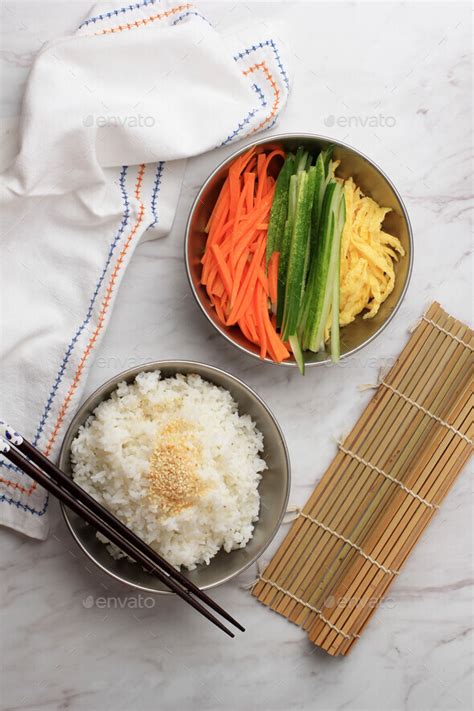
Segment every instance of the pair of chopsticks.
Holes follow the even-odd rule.
[[[234,638],[234,634],[199,602],[200,600],[241,631],[246,631],[235,619],[156,552],[111,513],[88,494],[35,447],[4,422],[0,420],[0,452],[11,462],[57,498],[134,560],[140,563],[170,589],[227,634]]]

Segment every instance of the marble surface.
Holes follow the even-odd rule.
[[[226,33],[235,21],[248,24],[258,15],[285,34],[292,46],[293,86],[287,110],[275,131],[314,131],[342,139],[364,151],[390,175],[406,202],[414,228],[416,255],[411,287],[396,319],[374,343],[338,368],[312,369],[303,381],[296,372],[259,364],[226,344],[201,316],[188,289],[182,258],[183,229],[195,192],[215,164],[233,147],[189,161],[174,228],[166,239],[140,246],[126,275],[109,328],[88,378],[87,392],[116,372],[152,358],[191,358],[218,365],[245,379],[272,407],[286,434],[293,466],[291,503],[303,504],[335,452],[332,436],[350,428],[371,396],[357,392],[356,384],[375,380],[379,366],[392,362],[407,339],[408,328],[434,298],[458,318],[471,322],[470,163],[470,8],[468,3],[269,3],[247,2],[202,2],[199,7]],[[255,576],[255,568],[214,592],[215,599],[241,619],[249,630],[232,642],[176,600],[142,598],[93,569],[73,543],[56,508],[53,512],[52,535],[41,544],[2,529],[1,697],[4,709],[218,710],[223,709],[414,710],[471,709],[472,621],[471,475],[466,468],[392,588],[388,601],[376,614],[349,658],[333,659],[309,644],[304,633],[254,601],[242,587]],[[10,128],[14,133],[24,82],[35,54],[44,42],[76,27],[90,8],[88,0],[33,2],[7,0],[2,7],[2,48],[1,53],[3,150],[11,150]],[[168,294],[182,294],[177,306]]]

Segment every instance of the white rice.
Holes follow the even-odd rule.
[[[109,399],[100,404],[78,433],[72,444],[73,477],[86,491],[111,511],[172,564],[192,569],[202,563],[208,564],[221,548],[228,552],[245,546],[251,538],[259,510],[258,485],[266,465],[260,454],[263,449],[263,437],[250,417],[239,414],[237,404],[227,390],[209,383],[197,375],[182,375],[161,379],[158,371],[139,374],[133,384],[120,383]],[[150,494],[150,458],[164,427],[177,417],[194,426],[202,454],[197,473],[203,484],[203,490],[190,506],[174,513],[164,511],[160,498]],[[109,549],[114,556],[120,557],[121,552],[109,543]]]

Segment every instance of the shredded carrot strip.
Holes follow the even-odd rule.
[[[256,177],[254,172],[244,174],[244,184],[246,188],[246,212],[249,213],[251,212],[254,206],[254,195],[255,179]]]
[[[246,321],[254,342],[258,342],[257,330],[256,329],[255,320],[253,315],[250,311],[250,313],[248,313],[246,317]]]
[[[259,268],[258,275],[258,280],[263,288],[264,292],[267,297],[269,296],[269,285],[267,275],[266,275],[263,267],[262,266]]]
[[[259,270],[266,247],[266,241],[261,239],[259,247],[254,254],[246,277],[242,284],[242,288],[239,292],[236,302],[231,310],[227,323],[229,325],[236,323],[240,317],[245,311],[252,299],[258,277]]]
[[[278,272],[280,252],[273,252],[270,258],[268,265],[269,294],[272,305],[275,306],[277,302],[278,284]]]
[[[232,278],[228,267],[223,257],[219,246],[214,244],[211,248],[215,257],[217,264],[218,269],[225,288],[228,294],[230,295],[232,288]]]
[[[205,229],[208,234],[213,223],[220,213],[223,204],[228,197],[229,183],[228,177],[226,178],[219,194],[219,196],[211,214]]]
[[[263,195],[263,191],[265,190],[267,179],[267,175],[268,167],[272,159],[277,156],[281,156],[285,160],[285,153],[281,150],[278,149],[271,152],[267,157],[263,157],[263,160],[261,160],[261,155],[258,156],[258,186],[256,199],[257,203]]]
[[[220,322],[225,322],[225,313],[222,304],[221,300],[216,298],[214,302],[214,306]]]
[[[256,325],[260,348],[260,357],[265,358],[267,351],[267,336],[263,316],[263,311],[266,311],[266,304],[263,303],[262,299],[266,301],[265,294],[261,288],[256,288],[254,296],[254,308],[256,320]]]
[[[268,345],[273,350],[273,359],[280,362],[290,357],[290,353],[275,330],[271,322],[267,309],[263,309],[263,317],[264,325],[268,341]]]
[[[255,341],[251,332],[248,326],[247,320],[243,318],[239,320],[238,325],[240,329],[246,338],[250,341]]]

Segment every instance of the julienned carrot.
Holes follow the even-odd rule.
[[[266,298],[260,284],[258,284],[254,294],[254,310],[255,314],[257,331],[260,347],[260,357],[264,358],[267,352],[267,337],[263,315],[263,311],[266,311]]]
[[[212,289],[212,294],[218,298],[222,298],[225,292],[225,288],[223,283],[221,279],[218,277],[216,279]]]
[[[254,191],[255,181],[256,177],[254,172],[244,173],[244,186],[247,190],[246,195],[246,213],[250,213],[254,206]]]
[[[267,173],[269,165],[272,159],[277,156],[281,156],[284,160],[286,156],[282,150],[274,150],[265,157],[261,158],[263,154],[259,155],[257,164],[258,170],[258,186],[256,198],[258,202],[263,195],[264,191],[267,192],[266,188],[267,186],[267,180],[272,180],[270,175],[269,177]]]
[[[261,239],[259,246],[252,257],[247,275],[243,282],[235,303],[228,318],[227,324],[232,325],[236,323],[240,317],[247,309],[250,305],[257,281],[263,253],[266,245],[264,239]]]
[[[228,196],[229,182],[227,177],[222,187],[217,201],[211,214],[205,229],[205,232],[209,233],[211,227],[214,220],[218,218],[219,212],[222,208],[222,204],[224,203]]]
[[[232,289],[232,279],[230,271],[228,266],[225,261],[223,257],[220,249],[218,245],[214,243],[211,248],[217,263],[217,267],[218,269],[225,288],[230,297]]]
[[[269,287],[268,278],[262,266],[260,266],[258,273],[258,279],[262,287],[264,292],[267,297],[269,296]]]
[[[271,322],[267,307],[263,311],[263,319],[268,342],[268,348],[272,355],[273,359],[280,362],[286,359],[290,356],[290,352],[282,341]]]
[[[231,165],[207,225],[208,236],[202,262],[203,266],[201,280],[208,293],[218,319],[227,326],[237,325],[247,339],[258,346],[262,358],[268,356],[279,363],[291,354],[278,334],[269,314],[269,299],[274,302],[276,293],[275,282],[278,270],[277,254],[273,259],[267,273],[266,258],[267,232],[275,185],[275,178],[269,174],[269,167],[275,156],[285,158],[283,151],[276,146],[269,152],[262,147],[253,148],[235,160]]]
[[[239,328],[247,340],[255,342],[250,331],[248,327],[248,325],[245,319],[241,319],[238,323]]]
[[[251,337],[250,341],[251,340],[256,343],[258,341],[258,337],[256,329],[255,320],[252,314],[253,313],[248,313],[245,318],[245,321],[247,325],[250,332]]]

